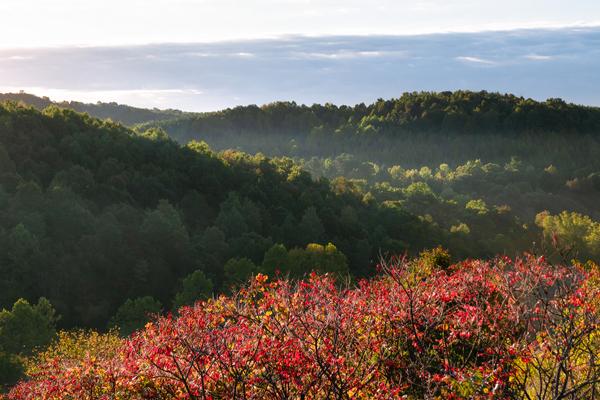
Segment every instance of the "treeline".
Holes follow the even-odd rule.
[[[217,149],[238,148],[251,153],[260,152],[273,156],[320,157],[334,157],[343,153],[353,154],[363,161],[372,161],[391,165],[399,163],[411,167],[427,165],[431,167],[444,163],[455,165],[473,159],[480,159],[490,162],[506,161],[512,156],[527,157],[546,162],[551,150],[559,161],[566,158],[573,161],[574,139],[582,157],[598,149],[598,134],[600,130],[600,109],[569,104],[559,99],[551,99],[541,102],[511,95],[483,92],[456,91],[437,93],[424,92],[403,94],[399,99],[379,100],[371,105],[337,106],[331,104],[306,106],[290,102],[281,102],[258,106],[237,107],[219,112],[189,115],[144,126],[159,126],[166,130],[170,136],[182,143],[201,138]]]
[[[453,92],[420,92],[406,93],[396,99],[386,100],[380,99],[371,105],[339,106],[331,104],[298,105],[294,102],[276,102],[259,107],[254,105],[236,107],[217,112],[188,116],[179,120],[166,122],[164,126],[172,126],[175,131],[180,127],[182,136],[187,132],[219,134],[252,133],[273,134],[277,135],[333,133],[346,136],[379,134],[393,135],[404,132],[432,132],[446,134],[450,132],[471,133],[505,133],[520,134],[530,132],[546,133],[553,132],[584,134],[588,133],[597,134],[600,127],[600,108],[569,104],[560,99],[551,99],[541,102],[512,95],[486,92],[457,91]]]
[[[41,97],[26,93],[22,92],[18,93],[0,93],[0,102],[7,101],[21,102],[34,107],[40,111],[50,106],[55,106],[89,114],[94,117],[102,119],[108,119],[128,125],[171,119],[180,117],[187,114],[181,111],[170,109],[169,110],[149,109],[134,107],[113,102],[108,103],[98,102],[94,104],[75,101],[63,101],[59,102],[53,101],[47,97]]]

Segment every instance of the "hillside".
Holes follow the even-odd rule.
[[[381,99],[369,105],[339,106],[329,104],[299,105],[294,102],[278,102],[261,106],[242,106],[217,112],[186,116],[176,121],[168,121],[160,125],[173,132],[178,140],[184,141],[198,134],[210,133],[216,135],[237,134],[308,135],[312,133],[338,134],[347,136],[380,134],[390,136],[411,132],[430,132],[442,134],[455,133],[471,134],[490,133],[521,134],[532,132],[543,133],[562,133],[597,134],[600,129],[600,108],[569,104],[560,99],[549,99],[543,102],[512,95],[486,92],[457,91],[453,92],[423,92],[405,93],[399,98],[387,100]]]
[[[196,142],[182,147],[155,130],[140,135],[120,125],[95,119],[70,111],[51,107],[42,112],[9,104],[0,107],[0,200],[0,248],[4,249],[0,263],[0,307],[8,307],[20,297],[34,301],[43,296],[49,299],[62,316],[61,324],[103,327],[125,299],[152,296],[169,308],[185,277],[199,270],[210,283],[206,293],[219,292],[254,272],[278,268],[282,258],[291,260],[284,273],[300,275],[317,265],[326,270],[363,275],[372,272],[371,262],[382,252],[418,251],[424,247],[447,241],[447,234],[399,208],[382,206],[364,199],[364,195],[350,186],[332,188],[327,180],[314,181],[293,163],[235,152],[213,153],[204,143]],[[506,230],[516,226],[508,219]]]
[[[437,93],[407,93],[396,99],[378,101],[370,105],[336,106],[331,104],[306,106],[288,102],[273,103],[261,107],[255,106],[238,107],[220,112],[190,115],[181,118],[142,125],[142,129],[159,126],[180,143],[201,139],[217,150],[235,148],[250,153],[260,152],[269,156],[286,156],[327,165],[327,160],[337,163],[336,157],[352,158],[351,163],[375,163],[381,170],[398,165],[404,168],[436,168],[445,163],[453,168],[473,160],[503,165],[515,158],[537,169],[542,169],[554,165],[565,180],[584,177],[600,170],[600,162],[595,155],[600,149],[600,108],[569,104],[559,99],[552,99],[542,102],[506,94],[482,92],[457,91]],[[373,177],[359,171],[354,177],[381,181],[387,177]],[[333,177],[331,171],[315,171],[316,176]]]
[[[471,218],[460,211],[466,209],[484,215],[494,210],[516,216],[530,228],[538,224],[551,236],[552,228],[567,232],[570,228],[551,227],[536,216],[546,210],[554,216],[566,211],[562,225],[578,226],[588,239],[578,240],[574,246],[582,257],[599,257],[600,253],[591,233],[596,231],[600,217],[600,158],[600,108],[569,104],[557,98],[541,102],[512,95],[486,92],[457,91],[436,93],[427,92],[407,93],[396,99],[378,101],[370,105],[336,106],[331,104],[306,106],[288,102],[242,107],[143,125],[143,128],[160,127],[181,143],[200,138],[217,150],[233,148],[251,153],[260,153],[273,157],[290,157],[314,177],[347,178],[381,203],[398,204],[447,231],[468,232],[473,238]],[[569,243],[575,242],[573,235],[566,234]],[[491,226],[484,230],[489,235],[494,231]],[[496,240],[504,239],[494,233]]]
[[[331,160],[274,158],[228,150],[217,154],[201,141],[182,146],[167,138],[162,130],[135,131],[53,106],[42,112],[8,103],[0,108],[1,211],[0,246],[5,249],[0,265],[1,307],[8,307],[21,296],[33,301],[46,296],[63,317],[61,324],[103,327],[125,300],[151,296],[169,309],[187,277],[204,275],[207,294],[221,292],[255,272],[280,272],[298,277],[318,265],[325,271],[362,276],[374,273],[373,265],[382,254],[417,253],[424,248],[443,245],[457,257],[488,257],[498,253],[514,254],[538,246],[558,232],[575,256],[598,258],[596,239],[600,226],[596,221],[598,190],[594,173],[574,181],[571,170],[537,169],[515,159],[503,164],[468,161],[464,166],[411,169],[383,166],[346,157]],[[328,179],[313,179],[302,167],[314,173],[319,166],[329,168]],[[597,162],[590,159],[589,169]]]
[[[131,125],[155,121],[177,118],[187,114],[177,110],[164,110],[139,108],[115,103],[108,103],[98,102],[94,104],[71,101],[54,102],[47,97],[40,97],[30,94],[21,92],[19,93],[0,93],[0,102],[7,101],[11,101],[20,102],[34,107],[39,110],[41,110],[52,105],[67,109],[89,114],[90,116],[102,119],[109,119],[127,125]]]

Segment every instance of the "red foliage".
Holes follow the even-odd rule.
[[[564,321],[554,315],[568,308],[571,320],[586,318],[587,330],[597,329],[597,270],[593,276],[579,267],[555,267],[540,259],[529,256],[523,259],[498,258],[492,262],[468,261],[443,269],[423,273],[418,264],[399,261],[382,266],[385,273],[380,277],[359,282],[355,289],[340,288],[331,277],[313,275],[298,284],[287,281],[270,282],[261,274],[233,297],[223,297],[180,309],[179,317],[162,317],[125,341],[115,357],[98,361],[57,359],[38,368],[39,373],[15,387],[8,397],[14,400],[38,399],[294,399],[487,398],[519,398],[528,386],[523,380],[523,367],[539,349],[555,342],[538,340]]]

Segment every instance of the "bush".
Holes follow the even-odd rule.
[[[291,399],[312,398],[359,399],[422,398],[467,399],[549,398],[542,393],[553,393],[554,398],[591,398],[599,389],[598,339],[600,276],[597,266],[554,266],[542,259],[529,256],[514,260],[504,257],[490,261],[470,260],[422,275],[414,274],[414,263],[393,260],[385,265],[383,276],[360,282],[356,288],[341,288],[331,276],[312,274],[308,279],[296,283],[284,280],[271,282],[261,273],[232,297],[221,297],[181,309],[179,318],[161,317],[121,344],[113,353],[89,351],[84,358],[58,353],[56,357],[41,357],[28,381],[22,382],[8,395],[10,400],[49,398],[58,392],[62,398],[112,398],[158,398],[165,399],[248,398]],[[444,254],[440,248],[425,255]]]

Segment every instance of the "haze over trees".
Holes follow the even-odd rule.
[[[115,102],[108,103],[98,102],[94,104],[86,103],[75,101],[64,101],[58,102],[50,100],[48,97],[41,97],[22,92],[17,93],[0,93],[0,102],[8,101],[21,102],[34,107],[40,111],[50,106],[54,105],[61,108],[70,109],[79,112],[86,113],[94,117],[102,119],[108,119],[128,125],[175,118],[183,115],[186,113],[176,110],[169,110],[147,109],[114,103]]]

